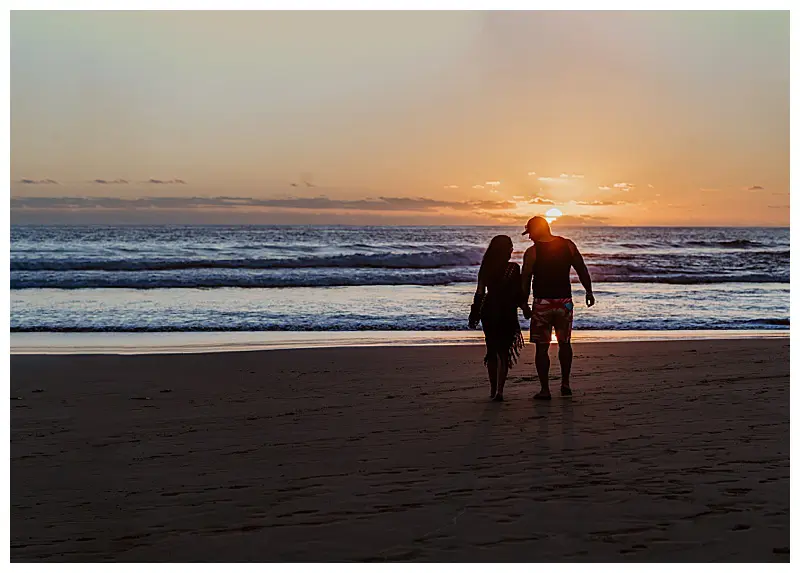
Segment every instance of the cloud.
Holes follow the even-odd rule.
[[[477,184],[472,186],[473,189],[484,189],[484,185]]]
[[[485,185],[492,187],[496,187],[500,185],[502,183],[499,181],[487,181],[486,180]]]
[[[529,205],[530,204],[555,205],[556,203],[552,200],[541,197],[536,197],[529,200],[528,201]]]
[[[42,179],[38,180],[34,179],[23,178],[17,182],[28,185],[59,185],[58,181],[51,179]]]
[[[760,185],[753,185],[746,190],[751,191],[765,190],[764,189],[764,187]]]
[[[128,210],[155,209],[223,209],[274,208],[308,210],[396,211],[432,212],[441,209],[464,211],[505,210],[514,208],[517,203],[509,201],[446,201],[417,197],[384,197],[350,200],[331,199],[323,196],[307,198],[294,197],[284,198],[221,197],[152,197],[130,198],[108,197],[11,197],[11,209],[32,210],[67,210],[82,209],[86,210],[101,209]]]
[[[561,215],[553,224],[554,227],[576,226],[602,226],[606,225],[607,218],[603,217],[586,215]],[[512,215],[496,213],[494,214],[486,214],[487,217],[510,224],[524,225],[530,216],[521,217],[517,215]],[[538,214],[544,215],[544,211]]]
[[[699,191],[704,192],[716,192],[720,190],[716,188],[715,188],[700,188]]]
[[[606,217],[583,215],[563,215],[556,220],[553,224],[553,226],[576,226],[599,225],[605,225]]]
[[[648,188],[653,189],[655,188],[652,184],[648,183],[647,186]]]
[[[602,185],[597,188],[602,191],[616,190],[620,190],[626,192],[633,190],[636,187],[635,184],[626,182],[618,182],[613,184],[610,186],[606,185]]]
[[[560,215],[552,224],[554,227],[559,226],[603,226],[607,225],[608,217],[589,215]],[[538,212],[530,213],[523,215],[516,213],[504,213],[496,212],[483,214],[483,216],[508,224],[517,225],[524,225],[527,220],[532,216],[537,214],[543,216],[545,215],[547,209],[543,208]]]
[[[586,201],[576,201],[574,200],[569,202],[574,205],[583,206],[607,206],[628,204],[630,202],[620,200],[618,201],[606,201],[602,200]]]
[[[146,183],[153,184],[186,184],[185,180],[175,178],[168,180],[163,180],[151,178]]]
[[[105,185],[118,184],[126,184],[130,183],[127,180],[123,179],[108,180],[102,179],[96,179],[92,181],[92,183]]]
[[[583,179],[585,175],[579,174],[562,173],[557,177],[543,176],[536,178],[542,182],[551,182],[549,183],[558,182],[564,182],[568,180],[575,179]]]
[[[457,185],[445,185],[444,188],[447,189],[457,189],[460,187]]]
[[[536,174],[536,172],[534,171],[530,171],[526,174],[528,174],[528,176],[535,176]]]
[[[451,208],[468,209],[493,210],[507,210],[516,207],[516,203],[509,201],[476,201],[465,203],[463,207],[453,207]]]

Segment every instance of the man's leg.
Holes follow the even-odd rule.
[[[535,396],[550,397],[549,382],[549,369],[550,365],[549,352],[549,342],[540,342],[536,341],[536,347],[535,364],[541,387],[541,391]]]
[[[550,400],[549,379],[549,369],[550,365],[549,352],[550,340],[552,332],[552,323],[550,313],[546,304],[542,304],[535,301],[533,308],[533,313],[531,321],[531,342],[535,343],[536,349],[535,360],[535,364],[541,387],[540,392],[535,395],[534,399]]]
[[[559,353],[558,353],[562,374],[561,383],[562,389],[570,389],[570,375],[573,353],[571,344],[568,340],[567,342],[559,342]]]
[[[558,354],[562,373],[561,386],[561,396],[571,396],[572,392],[570,386],[570,377],[573,355],[573,351],[571,345],[571,336],[573,317],[573,308],[571,300],[564,300],[564,307],[554,314],[554,327],[559,346],[559,352]]]

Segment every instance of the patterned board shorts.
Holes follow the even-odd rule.
[[[574,306],[571,298],[546,299],[534,298],[534,304],[532,308],[532,316],[530,326],[530,341],[534,343],[538,342],[543,343],[551,341],[551,333],[554,328],[558,343],[570,342],[573,319],[573,310]]]

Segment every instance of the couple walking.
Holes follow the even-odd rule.
[[[511,238],[505,235],[494,236],[483,257],[478,276],[478,283],[469,319],[470,327],[475,328],[481,323],[484,331],[487,351],[484,361],[487,368],[491,387],[491,400],[502,401],[504,386],[509,368],[515,364],[524,343],[518,320],[517,308],[521,308],[525,317],[531,319],[530,341],[536,345],[535,365],[542,389],[533,398],[539,400],[550,400],[549,377],[549,346],[553,328],[560,348],[558,354],[562,372],[561,395],[572,396],[569,378],[573,354],[570,340],[573,316],[573,307],[570,278],[570,269],[574,267],[586,292],[586,303],[590,308],[595,302],[589,272],[578,249],[571,240],[553,235],[546,219],[537,215],[529,220],[524,232],[534,243],[524,254],[522,271],[517,263],[510,262],[513,246]],[[532,282],[533,308],[528,304]]]

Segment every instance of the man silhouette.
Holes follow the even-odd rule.
[[[549,377],[549,346],[553,328],[560,348],[558,354],[562,373],[561,396],[571,396],[570,375],[573,354],[570,340],[573,318],[573,307],[570,278],[570,269],[574,267],[586,292],[586,303],[589,308],[595,304],[590,275],[582,257],[573,241],[559,236],[554,236],[546,219],[537,215],[528,221],[524,232],[534,243],[524,254],[522,273],[523,311],[525,317],[531,319],[530,341],[536,345],[535,365],[542,389],[533,398],[540,400],[550,400]],[[533,309],[528,304],[532,282],[533,291]]]

